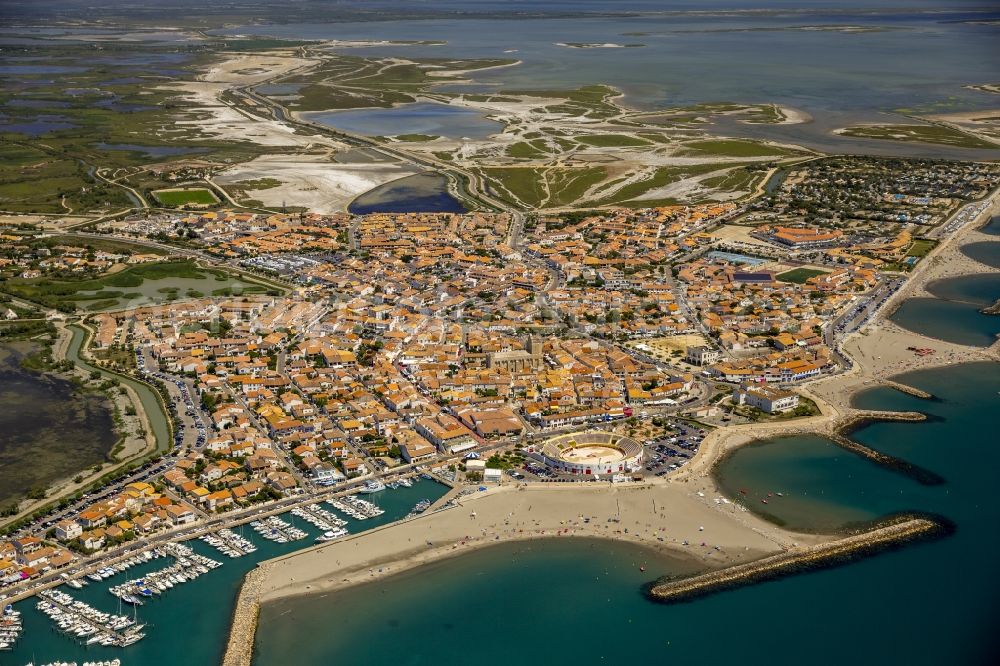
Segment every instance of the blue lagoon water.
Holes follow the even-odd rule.
[[[844,149],[865,149],[883,154],[980,155],[978,151],[957,152],[941,146],[929,147],[900,142],[866,141],[830,135],[830,130],[857,122],[909,122],[895,111],[938,112],[995,108],[996,97],[964,86],[1000,80],[1000,58],[995,57],[1000,29],[996,24],[972,23],[973,19],[996,19],[998,7],[983,3],[966,12],[950,3],[920,3],[921,8],[935,11],[870,11],[891,5],[866,2],[867,8],[853,11],[837,4],[733,3],[625,3],[585,4],[592,10],[649,12],[635,17],[573,17],[538,20],[468,17],[441,19],[241,26],[219,31],[223,34],[259,34],[293,39],[394,40],[445,40],[444,46],[380,46],[359,50],[361,54],[407,58],[431,57],[520,59],[520,65],[470,73],[475,83],[495,85],[495,90],[562,89],[605,83],[624,90],[626,105],[644,109],[723,101],[747,103],[777,102],[808,112],[813,121],[799,125],[725,125],[733,131]],[[804,7],[815,11],[673,13],[669,10],[714,9],[735,4],[745,9]],[[644,48],[568,48],[558,43],[642,43]],[[535,5],[536,9],[576,11],[582,3]],[[463,8],[490,9],[481,3],[451,3],[459,13]],[[985,150],[983,156],[1000,152]]]
[[[1000,269],[1000,242],[992,241],[985,241],[967,244],[962,247],[962,253],[971,258],[990,267]]]
[[[943,341],[972,346],[987,347],[993,344],[1000,333],[1000,317],[979,312],[983,305],[966,302],[945,300],[934,298],[909,298],[891,316],[892,321],[905,329]]]
[[[24,134],[34,137],[41,136],[56,131],[71,129],[77,126],[67,116],[48,114],[41,114],[32,118],[22,117],[8,117],[0,115],[0,133],[6,132]]]
[[[954,343],[984,347],[992,345],[1000,334],[1000,316],[984,314],[979,310],[1000,300],[1000,274],[984,272],[940,280],[930,283],[927,288],[936,298],[912,298],[905,300],[891,316],[891,320],[906,329],[934,338]],[[960,249],[964,254],[987,265],[1000,268],[1000,241],[987,241],[967,244]],[[991,225],[996,223],[994,217]]]
[[[995,235],[1000,236],[1000,216],[993,216],[990,220],[985,226],[980,229],[981,232],[991,235]]]
[[[383,109],[368,109],[357,111],[332,111],[310,112],[302,114],[304,118],[332,128],[369,136],[385,136],[405,134],[425,134],[459,139],[464,137],[473,138],[484,138],[501,130],[503,126],[498,122],[484,118],[481,114],[465,108],[436,103],[422,102]]]
[[[423,173],[389,182],[366,192],[356,198],[348,207],[349,212],[359,215],[374,213],[439,212],[461,213],[466,211],[465,207],[448,192],[447,179],[439,174]]]

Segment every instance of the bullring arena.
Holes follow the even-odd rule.
[[[547,465],[561,472],[584,475],[611,474],[631,471],[641,466],[642,446],[633,439],[612,433],[595,431],[582,433],[571,433],[551,438],[542,443],[538,450]]]

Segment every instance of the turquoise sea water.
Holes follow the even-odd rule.
[[[996,337],[1000,332],[1000,316],[979,313],[983,306],[965,302],[949,301],[932,298],[913,298],[905,301],[891,317],[892,321],[904,328],[943,341],[972,346],[987,347],[996,341]]]
[[[1000,316],[983,314],[980,310],[1000,299],[1000,274],[984,272],[936,281],[926,286],[935,298],[908,298],[890,317],[893,322],[906,329],[934,338],[954,343],[984,347],[992,345],[1000,334]],[[1000,267],[1000,241],[984,241],[964,245],[961,250],[964,254],[989,266]],[[981,230],[991,235],[1000,234],[1000,218],[995,217]]]
[[[962,249],[963,254],[981,263],[994,268],[1000,268],[1000,242],[986,241],[965,245]]]
[[[243,576],[260,561],[285,554],[312,545],[319,531],[302,520],[286,515],[282,516],[310,534],[308,538],[295,543],[279,544],[261,539],[248,525],[242,532],[259,547],[256,553],[236,559],[230,559],[199,540],[188,542],[197,552],[223,562],[223,566],[204,574],[195,581],[173,588],[137,610],[140,621],[147,623],[146,638],[129,648],[86,647],[55,631],[49,619],[36,609],[34,599],[16,604],[24,619],[25,632],[13,652],[0,652],[0,664],[22,666],[29,662],[82,661],[121,658],[124,666],[208,666],[220,663],[228,636],[232,610]],[[447,488],[435,482],[419,481],[412,487],[385,491],[366,498],[376,502],[387,512],[381,516],[363,521],[349,520],[348,529],[352,534],[402,518],[422,497],[434,500],[444,494]],[[118,612],[118,600],[107,591],[109,587],[172,563],[172,558],[160,558],[117,575],[100,583],[92,582],[84,590],[74,590],[64,586],[60,589],[106,612]],[[122,611],[131,614],[132,608],[126,605]]]
[[[785,438],[739,451],[721,470],[724,486],[751,491],[746,501],[753,511],[763,507],[756,497],[770,490],[784,493],[765,507],[791,527],[825,529],[906,509],[940,512],[958,523],[956,535],[941,541],[910,546],[845,566],[718,594],[685,604],[667,607],[648,602],[639,592],[645,578],[635,567],[639,553],[619,545],[544,541],[525,546],[500,546],[329,596],[284,601],[263,608],[255,666],[280,666],[294,653],[302,664],[415,665],[472,662],[486,666],[510,664],[667,664],[671,663],[744,664],[991,664],[1000,648],[994,629],[1000,595],[1000,575],[995,564],[1000,506],[992,497],[1000,457],[994,416],[1000,405],[1000,365],[982,363],[907,374],[902,380],[936,394],[936,401],[921,400],[889,389],[873,389],[856,398],[861,407],[923,411],[935,417],[931,422],[873,424],[855,434],[859,441],[932,469],[947,478],[943,486],[924,486],[852,455],[817,437]],[[654,575],[681,565],[659,560],[646,571]]]
[[[977,306],[990,305],[1000,298],[1000,273],[981,273],[936,281],[928,285],[928,290],[938,298],[955,301],[966,302]],[[993,244],[1000,246],[1000,242]]]
[[[992,235],[996,235],[1000,236],[1000,216],[995,216],[979,231]]]

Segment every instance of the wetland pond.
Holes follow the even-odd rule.
[[[22,497],[32,489],[73,475],[106,460],[117,439],[115,432],[111,405],[103,395],[77,390],[69,380],[52,374],[31,372],[22,367],[23,359],[34,351],[34,345],[25,341],[0,345],[0,431],[0,504]]]

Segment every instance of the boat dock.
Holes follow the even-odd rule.
[[[139,623],[133,618],[103,612],[58,590],[47,590],[39,594],[41,598],[37,604],[38,609],[54,622],[58,630],[77,639],[87,645],[98,643],[103,646],[125,647],[141,640],[145,635],[140,630],[145,626]]]

